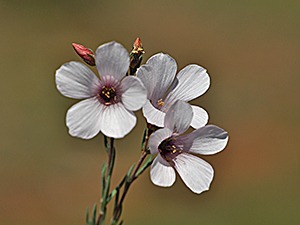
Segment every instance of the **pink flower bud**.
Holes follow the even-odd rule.
[[[139,37],[138,36],[133,45],[133,46],[132,50],[130,54],[130,75],[133,75],[136,71],[138,67],[139,69],[142,59],[143,59],[143,55],[145,52],[143,48],[143,45]]]
[[[77,54],[89,65],[91,66],[95,66],[95,56],[94,52],[90,49],[87,48],[82,45],[74,43],[72,43],[72,45]]]

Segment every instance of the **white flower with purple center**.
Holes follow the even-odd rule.
[[[152,155],[158,153],[151,166],[150,176],[153,183],[158,186],[167,187],[171,186],[175,181],[176,176],[175,171],[176,170],[187,187],[197,194],[209,189],[210,184],[213,178],[214,171],[211,165],[193,154],[198,154],[209,155],[217,153],[224,149],[228,140],[228,135],[226,131],[214,125],[208,125],[200,128],[188,134],[182,135],[189,127],[193,117],[192,107],[187,103],[183,101],[178,101],[173,105],[172,105],[166,114],[164,122],[164,128],[156,131],[150,136],[149,143],[149,147]]]
[[[177,65],[175,60],[167,54],[160,53],[151,57],[146,64],[140,67],[137,72],[137,76],[141,79],[148,91],[147,99],[146,103],[143,107],[143,113],[148,123],[155,125],[159,127],[163,127],[165,114],[174,103],[178,100],[182,100],[187,102],[198,97],[206,92],[210,84],[210,79],[205,69],[195,64],[189,65],[182,69],[175,78],[177,70]],[[197,106],[192,106],[194,114],[192,119],[191,126],[196,129],[205,125],[208,120],[208,115],[205,110]]]
[[[96,66],[101,80],[86,66],[82,63],[78,62],[70,62],[62,65],[56,72],[56,82],[57,88],[64,96],[76,99],[84,99],[70,108],[67,113],[66,118],[66,122],[70,135],[86,139],[92,138],[101,131],[105,136],[116,138],[122,138],[132,130],[136,123],[136,117],[132,111],[136,111],[142,107],[146,100],[147,92],[143,84],[138,77],[128,76],[123,79],[128,70],[130,61],[128,51],[120,44],[115,42],[111,42],[102,45],[96,50],[95,55]]]

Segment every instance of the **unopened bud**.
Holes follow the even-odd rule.
[[[132,52],[131,50],[130,57],[130,75],[133,75],[140,66],[141,62],[143,58],[143,55],[145,52],[143,48],[143,45],[139,37],[135,40],[135,41],[133,45]]]
[[[74,43],[72,43],[72,45],[77,54],[89,65],[91,66],[95,66],[95,56],[94,52],[90,49],[85,47],[82,45]]]

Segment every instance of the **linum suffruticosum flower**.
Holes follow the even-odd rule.
[[[163,127],[165,114],[173,103],[174,104],[178,100],[182,100],[186,102],[196,98],[205,93],[209,87],[210,81],[209,76],[204,68],[194,64],[187,66],[178,73],[176,77],[175,77],[177,70],[177,65],[174,59],[166,54],[160,53],[151,57],[146,64],[140,67],[137,72],[137,76],[141,79],[148,91],[147,99],[146,103],[143,107],[143,113],[148,123],[155,125],[159,127]],[[194,114],[191,124],[191,126],[196,129],[205,125],[208,120],[208,115],[205,110],[197,106],[192,106]]]
[[[209,125],[202,127],[188,134],[182,135],[189,127],[193,117],[192,107],[188,103],[179,100],[173,105],[170,108],[166,114],[164,122],[164,128],[156,131],[150,136],[149,147],[152,155],[158,153],[152,164],[150,174],[152,182],[158,186],[169,187],[175,182],[175,170],[176,170],[186,185],[194,192],[198,194],[209,189],[209,186],[213,178],[214,171],[211,165],[193,154],[199,154],[208,155],[217,153],[224,149],[228,140],[227,132],[217,126]]]
[[[122,138],[132,130],[136,123],[136,117],[132,111],[136,111],[142,107],[146,100],[147,92],[142,82],[137,77],[131,76],[127,76],[122,80],[129,68],[129,55],[125,48],[120,44],[115,42],[112,42],[101,45],[95,52],[95,61],[101,80],[99,80],[93,72],[86,66],[79,62],[70,62],[62,65],[56,72],[56,80],[57,88],[64,96],[77,99],[86,99],[76,104],[69,109],[66,116],[66,123],[69,129],[69,133],[73,136],[85,139],[89,139],[95,136],[100,130],[105,136],[116,138]]]

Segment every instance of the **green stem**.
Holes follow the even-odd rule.
[[[150,132],[148,128],[147,130],[144,146],[143,145],[142,155],[134,171],[131,175],[128,181],[126,181],[123,193],[118,205],[119,206],[117,206],[112,219],[111,225],[115,225],[118,221],[120,217],[123,203],[130,186],[137,177],[137,173],[139,175],[152,163],[149,163],[142,171],[138,171],[141,166],[144,160],[148,154],[146,150],[147,148]]]
[[[100,207],[98,219],[96,225],[104,224],[106,213],[106,206],[108,202],[107,200],[108,200],[110,185],[111,177],[114,165],[115,157],[114,138],[110,138],[110,148],[108,152],[108,168],[106,172],[106,176],[104,188],[104,192],[102,189],[102,194],[103,192],[100,202]]]

